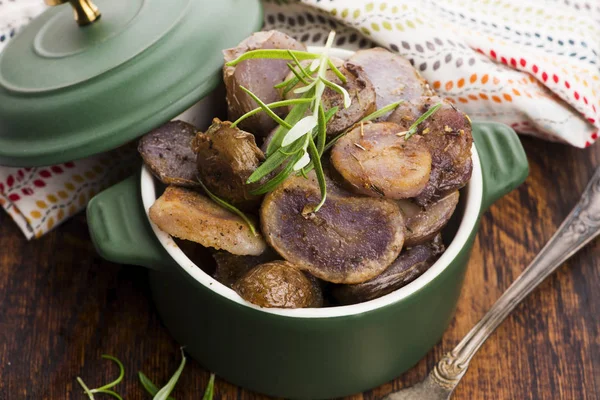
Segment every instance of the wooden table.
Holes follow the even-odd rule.
[[[116,377],[117,369],[111,362],[99,359],[102,353],[114,354],[126,364],[125,381],[115,388],[126,400],[149,399],[137,381],[137,371],[142,370],[158,384],[166,382],[180,361],[179,348],[159,320],[151,301],[145,273],[142,268],[109,263],[97,256],[89,239],[85,217],[81,214],[41,239],[27,242],[6,214],[0,212],[0,400],[43,399],[86,399],[74,378],[80,376],[94,388]],[[600,399],[600,239],[574,257],[530,296],[502,325],[478,354],[456,392],[455,399],[559,399]],[[374,399],[423,378],[445,351],[451,350],[517,276],[549,238],[576,202],[596,166],[600,165],[599,145],[583,150],[523,137],[531,167],[531,175],[521,187],[498,202],[484,217],[472,256],[456,317],[441,342],[414,368],[393,382],[351,399]],[[193,360],[186,368],[174,394],[177,399],[200,399],[209,375]],[[215,399],[257,399],[265,397],[248,392],[217,379]]]

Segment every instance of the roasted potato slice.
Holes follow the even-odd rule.
[[[420,98],[422,96],[431,96],[433,93],[426,82],[408,60],[385,49],[377,47],[372,49],[360,50],[354,53],[347,61],[347,65],[352,65],[361,66],[373,86],[376,94],[376,109],[380,109],[390,104],[400,100],[404,100],[408,101]],[[385,120],[390,113],[377,119],[381,121]]]
[[[287,261],[273,261],[254,267],[233,285],[233,289],[245,300],[261,307],[274,308],[298,308],[319,307],[323,306],[323,296],[317,281],[308,277],[305,273]]]
[[[364,72],[361,67],[353,64],[345,64],[338,67],[341,73],[348,79],[344,85],[334,72],[329,69],[326,73],[326,79],[346,89],[351,98],[351,104],[348,108],[344,108],[343,100],[343,96],[339,93],[328,87],[323,91],[322,102],[325,112],[337,106],[338,110],[327,124],[327,135],[336,135],[346,130],[366,116],[370,114],[376,110],[375,99],[375,92],[371,83]],[[286,98],[295,98],[299,96],[292,90],[287,93]]]
[[[216,263],[216,267],[213,277],[218,281],[226,286],[230,287],[249,271],[258,265],[280,259],[282,258],[271,249],[267,248],[261,255],[255,256],[245,256],[235,255],[225,251],[217,251],[212,256]]]
[[[455,191],[423,208],[410,200],[397,200],[405,218],[406,229],[405,246],[409,247],[429,241],[438,233],[439,233],[448,222],[452,216],[459,200],[459,192]]]
[[[291,177],[265,197],[261,209],[261,225],[267,241],[278,253],[298,267],[325,281],[339,283],[358,283],[371,279],[386,269],[401,251],[404,239],[403,217],[397,204],[389,200],[357,196],[336,187],[332,181],[327,181],[328,193],[327,201],[317,213],[310,212],[311,208],[320,201],[320,191],[313,171],[309,175],[309,179],[298,177]]]
[[[436,261],[438,257],[444,250],[444,246],[441,239],[441,235],[438,234],[432,242],[421,244],[404,250],[400,256],[393,262],[391,266],[378,276],[368,281],[359,284],[351,285],[337,285],[332,288],[332,293],[335,299],[342,304],[353,304],[375,299],[390,293],[406,285],[414,280],[424,273]]]
[[[233,254],[242,255],[261,255],[267,247],[266,243],[260,234],[254,235],[244,221],[237,215],[219,206],[199,193],[181,187],[169,186],[150,208],[149,216],[152,221],[162,230],[175,237],[192,241],[207,247],[225,250]]]
[[[194,187],[198,186],[198,182],[196,178],[196,168],[195,161],[196,157],[192,149],[192,141],[197,130],[193,125],[180,121],[173,121],[166,123],[143,136],[138,143],[138,150],[142,157],[145,163],[156,177],[163,183],[189,187]]]
[[[432,161],[430,153],[422,138],[412,136],[408,141],[402,136],[396,135],[404,131],[401,127],[395,124],[386,122],[370,123],[358,125],[339,140],[333,147],[331,153],[331,161],[334,167],[357,193],[375,197],[385,197],[393,199],[402,199],[416,196],[423,190],[429,181],[430,170]]]
[[[247,88],[267,104],[281,99],[280,92],[273,86],[283,81],[289,71],[286,60],[268,59],[251,59],[242,62],[235,66],[224,66],[224,80],[227,92],[228,114],[230,120],[234,121],[242,115],[259,106],[250,96],[240,89],[240,85]],[[256,32],[242,42],[235,48],[224,50],[225,63],[231,61],[248,51],[262,49],[278,49],[307,50],[304,45],[283,33],[276,31],[268,31],[266,32]],[[261,112],[239,123],[241,128],[258,136],[266,136],[277,124],[265,113]],[[284,116],[286,108],[273,109],[279,116]]]
[[[431,152],[432,160],[431,176],[427,185],[414,200],[421,205],[427,205],[463,187],[470,179],[472,170],[471,147],[473,142],[470,121],[466,115],[455,108],[451,103],[443,102],[443,106],[435,113],[418,126],[418,131],[416,136],[420,136]],[[415,103],[412,109],[406,107],[398,109],[387,120],[396,123],[406,129],[422,114],[442,100],[437,97],[426,97]]]
[[[199,176],[210,191],[222,198],[243,209],[249,209],[256,208],[260,203],[261,197],[249,193],[255,186],[246,184],[247,179],[265,158],[263,152],[256,146],[254,135],[232,126],[230,122],[223,122],[216,118],[206,133],[199,132],[196,136],[193,145],[195,151],[197,155],[197,168]]]

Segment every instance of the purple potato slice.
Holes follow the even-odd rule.
[[[333,146],[331,153],[331,161],[334,167],[357,193],[375,197],[385,197],[393,199],[402,199],[416,196],[423,190],[429,181],[431,165],[431,156],[428,148],[422,139],[414,136],[407,140],[402,136],[396,135],[404,131],[401,127],[395,124],[386,122],[360,124],[356,126]]]
[[[252,195],[250,191],[257,186],[245,184],[248,178],[265,158],[263,153],[257,146],[253,135],[236,127],[232,127],[230,122],[223,122],[215,118],[206,133],[199,132],[196,136],[193,145],[197,155],[197,167],[198,175],[209,190],[215,195],[243,209],[254,209],[260,204],[261,196]]]
[[[438,234],[432,242],[421,244],[404,250],[400,256],[383,273],[372,279],[363,283],[352,285],[338,285],[332,288],[332,294],[336,300],[343,304],[354,304],[378,298],[388,294],[404,286],[413,281],[429,269],[445,249],[441,239],[441,235]]]
[[[362,67],[373,86],[376,94],[376,109],[380,109],[392,103],[402,100],[411,101],[419,98],[422,96],[431,96],[433,93],[426,82],[408,60],[385,49],[377,47],[372,49],[360,50],[356,52],[348,59],[347,64],[351,64]],[[389,113],[377,119],[382,122],[389,114]]]
[[[305,273],[292,264],[286,261],[272,261],[254,267],[233,285],[233,289],[245,300],[261,307],[274,308],[298,308],[321,307],[323,303],[323,295],[317,281],[308,277]]]
[[[448,222],[452,216],[459,200],[459,192],[455,191],[423,208],[410,200],[399,200],[398,203],[405,217],[406,229],[405,246],[409,247],[429,241],[439,233]]]
[[[472,171],[471,149],[473,141],[471,130],[471,124],[469,118],[450,103],[444,101],[441,108],[418,126],[417,136],[421,137],[431,152],[432,160],[431,176],[427,185],[414,200],[420,205],[427,205],[465,186],[470,179]],[[399,124],[403,129],[407,129],[416,119],[430,108],[442,100],[437,97],[424,97],[409,108],[405,107],[397,109],[387,120]]]
[[[330,179],[327,183],[328,192],[327,200],[321,209],[315,213],[309,211],[320,201],[321,196],[313,170],[307,179],[295,176],[288,179],[265,197],[260,211],[262,228],[267,241],[280,255],[300,268],[325,281],[339,283],[360,283],[376,276],[388,267],[401,251],[404,239],[404,229],[403,218],[397,204],[391,200],[357,196],[336,187]]]
[[[230,120],[234,121],[247,112],[257,108],[258,104],[246,93],[240,89],[240,85],[248,89],[266,104],[282,99],[280,93],[274,86],[283,81],[289,70],[287,66],[288,60],[268,59],[251,59],[243,61],[235,66],[224,66],[223,72],[227,94],[226,98],[228,105],[228,116]],[[244,40],[235,48],[223,50],[225,62],[231,61],[248,51],[262,49],[279,49],[306,50],[306,46],[283,33],[274,30],[266,32],[256,32]],[[265,136],[277,125],[264,111],[246,119],[239,124],[241,128],[258,136]],[[287,110],[283,108],[273,109],[279,116],[283,117]]]
[[[156,178],[166,185],[170,184],[187,187],[195,187],[199,186],[196,176],[196,156],[193,151],[191,145],[197,130],[193,125],[180,121],[174,121],[166,123],[143,136],[138,143],[138,150],[144,161]]]

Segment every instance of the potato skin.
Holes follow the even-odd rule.
[[[398,203],[404,215],[406,224],[406,229],[405,246],[409,247],[424,243],[434,238],[443,228],[448,223],[454,212],[459,200],[459,192],[455,191],[440,199],[424,207],[422,207],[409,200],[399,200]]]
[[[195,138],[193,146],[196,153],[197,170],[199,176],[210,191],[219,197],[243,209],[250,210],[258,207],[262,197],[253,195],[249,192],[256,186],[245,184],[248,178],[265,158],[263,153],[257,146],[253,135],[235,127],[231,127],[231,123],[227,121],[223,122],[216,118],[206,133],[199,132]]]
[[[244,86],[256,95],[267,104],[281,99],[281,95],[274,85],[283,81],[289,71],[286,60],[266,59],[250,59],[242,62],[235,66],[224,66],[223,73],[227,94],[226,98],[228,105],[228,117],[233,122],[242,115],[258,106],[252,98],[240,89],[240,85]],[[272,30],[267,32],[256,32],[244,40],[235,48],[223,50],[225,62],[232,61],[247,51],[261,49],[280,49],[307,50],[304,45],[284,33]],[[266,136],[277,124],[265,113],[261,112],[239,123],[241,128],[258,136]],[[274,109],[278,115],[284,116],[285,108]]]
[[[438,234],[433,241],[405,249],[389,268],[376,277],[363,283],[352,285],[337,285],[332,288],[333,297],[342,304],[354,304],[378,298],[390,293],[406,285],[414,280],[424,273],[436,261],[439,256],[445,249],[441,239],[441,235]]]
[[[308,308],[321,307],[323,303],[323,296],[320,288],[316,281],[310,278],[303,272],[287,261],[272,261],[254,267],[233,285],[233,289],[245,300],[261,307],[272,308]]]
[[[149,217],[160,229],[175,237],[195,242],[207,247],[225,250],[233,254],[242,255],[261,255],[268,247],[260,234],[253,235],[245,222],[237,215],[219,206],[208,198],[192,190],[174,186],[169,186],[150,208]]]
[[[195,187],[199,186],[196,177],[195,155],[192,149],[192,141],[197,130],[195,126],[182,121],[170,121],[155,129],[143,136],[138,143],[138,151],[142,157],[146,166],[152,171],[153,175],[163,183],[168,185],[171,184],[187,187]]]
[[[471,149],[473,141],[470,121],[466,115],[455,108],[451,103],[444,101],[438,97],[424,97],[418,101],[402,107],[398,109],[391,114],[387,121],[396,123],[406,129],[421,115],[434,105],[442,101],[443,106],[435,113],[419,125],[416,137],[420,136],[431,152],[432,160],[431,176],[427,185],[414,200],[420,205],[427,205],[465,186],[470,179],[472,171]]]
[[[309,175],[309,179],[298,177],[291,177],[265,197],[260,212],[262,229],[267,241],[280,255],[300,268],[325,281],[339,283],[358,283],[371,279],[386,269],[401,251],[404,239],[404,230],[403,219],[397,204],[390,200],[358,196],[336,187],[330,179],[327,183],[328,191],[327,201],[317,213],[310,213],[308,209],[320,201],[320,193],[313,170]]]
[[[280,259],[281,257],[275,252],[269,248],[260,255],[256,256],[246,255],[248,256],[243,256],[232,254],[226,251],[218,251],[212,254],[212,256],[216,263],[216,266],[213,277],[218,281],[226,286],[230,287],[249,271],[253,268],[261,264]]]
[[[390,104],[400,100],[410,101],[421,98],[423,96],[431,96],[433,93],[426,82],[408,60],[381,47],[374,48],[356,51],[348,60],[346,64],[352,64],[361,67],[372,84],[376,95],[376,109],[380,109]],[[377,121],[384,121],[390,113],[377,119]]]
[[[334,145],[331,152],[331,161],[333,166],[352,188],[354,192],[374,197],[384,197],[394,199],[402,199],[417,196],[425,187],[429,181],[431,166],[431,158],[430,151],[421,138],[414,136],[407,140],[402,136],[396,136],[404,130],[396,124],[384,122],[357,125]]]

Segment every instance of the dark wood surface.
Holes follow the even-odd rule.
[[[166,382],[180,361],[178,344],[170,338],[153,308],[144,270],[137,267],[118,265],[104,261],[96,254],[88,236],[85,217],[82,213],[42,239],[27,242],[6,214],[0,212],[0,400],[41,399],[86,399],[74,378],[80,376],[94,388],[116,377],[117,367],[99,357],[104,353],[114,354],[124,362],[126,370],[125,380],[116,389],[126,400],[149,399],[138,383],[137,372],[142,370],[159,384]],[[455,394],[455,399],[558,399],[579,400],[600,399],[600,240],[596,240],[573,258],[534,292],[504,323],[477,354]],[[524,185],[501,200],[485,215],[473,252],[456,317],[441,342],[414,368],[393,382],[351,399],[377,399],[393,390],[422,379],[444,352],[452,349],[518,275],[549,238],[575,203],[600,160],[600,145],[583,150],[523,137],[531,167],[531,174]],[[173,395],[178,399],[200,399],[209,375],[196,361],[190,361]],[[215,399],[264,399],[221,380],[217,380]]]

